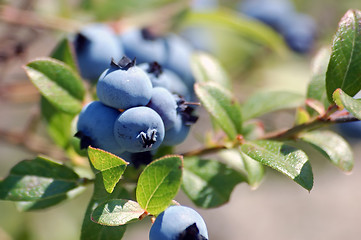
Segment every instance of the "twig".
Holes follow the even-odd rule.
[[[18,133],[9,131],[8,130],[0,129],[0,140],[4,140],[15,145],[19,145],[33,152],[50,156],[59,160],[66,160],[68,159],[64,152],[57,147],[51,144],[49,144],[49,141],[38,136],[33,134],[34,135],[29,135],[25,137],[26,136],[22,133]]]
[[[25,26],[36,28],[48,29],[55,30],[60,30],[66,32],[74,32],[83,25],[73,20],[66,19],[53,16],[41,16],[31,11],[23,10],[9,6],[2,6],[0,9],[0,20],[8,23]]]

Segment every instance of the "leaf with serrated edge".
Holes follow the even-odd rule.
[[[156,160],[149,164],[143,171],[140,176],[138,180],[136,191],[136,198],[141,207],[149,213],[153,215],[157,215],[163,211],[168,207],[172,200],[177,194],[181,184],[182,173],[183,167],[183,157],[179,155],[169,155],[162,158]]]
[[[89,147],[88,150],[88,155],[91,162],[94,168],[100,171],[103,177],[104,185],[107,192],[111,193],[116,185],[120,179],[126,168],[129,163],[120,158],[115,155],[100,149]]]
[[[72,114],[78,114],[82,108],[82,101],[85,94],[85,90],[82,82],[79,76],[68,66],[62,62],[51,58],[41,58],[28,63],[24,68],[29,78],[38,89],[42,95],[56,107],[62,111]]]
[[[361,100],[359,99],[355,99],[351,97],[341,90],[342,89],[338,89],[334,92],[333,97],[333,98],[335,102],[339,107],[341,109],[345,108],[355,117],[361,120]]]
[[[47,199],[62,195],[79,186],[79,176],[71,169],[65,166],[43,157],[38,157],[32,160],[25,160],[15,165],[10,171],[9,175],[4,180],[0,182],[0,199],[4,200],[19,201],[35,201]]]
[[[119,199],[115,199],[103,203],[96,207],[93,212],[91,217],[93,221],[99,224],[109,226],[120,226],[139,219],[139,218],[144,212],[144,211],[137,202],[131,200]]]
[[[229,78],[227,74],[216,59],[207,53],[199,52],[192,55],[191,64],[192,70],[194,75],[197,82],[215,82],[219,84],[226,89],[231,89],[231,83]]]
[[[313,175],[310,163],[306,154],[302,151],[293,147],[287,145],[281,142],[271,141],[261,140],[263,141],[257,141],[249,142],[242,144],[241,149],[244,153],[253,159],[258,161],[284,174],[292,179],[306,189],[311,191],[313,184]]]
[[[218,83],[208,82],[206,83],[201,83],[195,84],[195,91],[200,100],[202,104],[207,110],[211,116],[215,119],[218,124],[229,137],[229,138],[234,139],[238,133],[241,133],[242,129],[242,120],[240,107],[233,97],[229,91],[221,87]]]
[[[326,86],[328,99],[331,103],[333,100],[332,95],[337,88],[341,88],[346,93],[351,96],[354,96],[361,88],[361,70],[360,66],[361,62],[361,11],[351,9],[343,16],[339,24],[339,27],[333,40],[332,52],[326,75]]]
[[[314,131],[310,132],[304,133],[299,136],[299,138],[308,143],[323,154],[326,158],[330,160],[332,164],[333,164],[339,168],[344,171],[351,171],[353,167],[354,163],[353,155],[352,150],[348,143],[339,135],[331,131]]]
[[[264,114],[278,110],[297,107],[302,105],[304,103],[305,97],[297,93],[288,92],[282,91],[273,91],[271,92],[260,92],[256,93],[249,98],[242,106],[242,116],[244,121],[248,120],[252,118],[258,117]]]
[[[217,207],[228,202],[231,194],[235,186],[240,183],[245,181],[246,179],[237,171],[220,162],[213,160],[203,160],[196,157],[191,158],[185,158],[184,163],[184,170],[182,188],[189,198],[199,207],[210,208]]]

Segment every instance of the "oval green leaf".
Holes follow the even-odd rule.
[[[233,97],[229,91],[223,88],[219,84],[212,82],[208,82],[206,83],[199,83],[195,84],[195,91],[201,102],[208,112],[228,136],[230,139],[235,139],[238,133],[241,133],[242,129],[242,122],[241,111],[240,107],[238,103]]]
[[[216,59],[210,55],[202,52],[197,53],[192,55],[191,64],[193,74],[197,82],[201,83],[204,82],[215,82],[217,83],[226,89],[231,89],[231,83],[229,78],[227,74]]]
[[[326,74],[331,52],[328,48],[322,48],[315,56],[312,62],[312,69],[311,71],[312,77],[307,89],[307,98],[316,100],[321,103],[321,106],[323,106],[323,109],[327,109],[330,104],[327,97],[326,88]],[[307,109],[309,114],[312,116],[319,114],[317,112],[308,107]]]
[[[281,142],[271,141],[267,141],[264,140],[260,141],[255,141],[246,143],[241,146],[241,150],[247,155],[253,159],[258,161],[265,165],[270,167],[284,174],[292,179],[297,183],[306,189],[311,191],[313,184],[313,176],[312,169],[307,156],[303,151],[287,145]]]
[[[330,59],[326,75],[326,85],[328,100],[333,103],[332,95],[337,88],[341,88],[346,93],[351,96],[354,96],[361,88],[361,70],[360,66],[361,62],[361,10],[348,10],[341,20],[333,41],[331,58]]]
[[[304,103],[305,99],[301,94],[296,93],[281,91],[273,91],[271,92],[260,92],[256,93],[247,99],[247,101],[243,103],[242,108],[242,116],[244,121],[260,116],[264,114],[278,110],[292,108],[300,106]]]
[[[341,109],[345,108],[346,109],[355,117],[361,120],[361,100],[359,99],[355,99],[346,94],[345,92],[340,89],[338,89],[334,92],[333,97],[333,98],[335,102]]]
[[[224,164],[215,160],[203,160],[196,157],[191,158],[186,158],[184,161],[184,168],[182,188],[186,194],[198,207],[209,208],[217,207],[224,204],[229,201],[230,196],[235,186],[240,183],[245,181],[244,175]]]
[[[312,146],[322,154],[336,166],[342,170],[347,172],[352,170],[354,164],[353,153],[351,148],[347,142],[342,137],[335,133],[331,131],[313,131],[311,132],[306,132],[299,136],[302,140]]]
[[[32,160],[24,160],[17,164],[11,169],[9,175],[4,180],[0,182],[0,199],[4,200],[19,201],[37,201],[56,197],[62,195],[79,186],[79,176],[71,169],[63,165],[42,157],[38,157]]]
[[[74,50],[68,38],[65,38],[61,40],[54,49],[50,56],[55,59],[57,59],[63,62],[69,66],[75,71],[78,71],[76,61],[74,55]]]
[[[168,207],[172,200],[177,194],[181,184],[182,173],[183,167],[183,157],[179,155],[170,155],[156,160],[149,164],[143,171],[140,176],[138,180],[136,191],[136,198],[141,207],[149,213],[153,215],[157,215],[163,211]]]
[[[219,155],[224,163],[228,166],[240,173],[241,173],[251,187],[252,189],[256,189],[260,184],[263,178],[264,174],[264,166],[259,162],[252,159],[248,156],[242,152],[235,149],[227,149],[219,152]]]
[[[49,58],[41,58],[28,63],[24,68],[29,78],[38,89],[43,96],[57,108],[65,112],[72,114],[76,114],[80,112],[82,108],[82,102],[85,92],[85,90],[81,80],[78,75],[67,65],[55,59]]]
[[[195,12],[190,12],[186,17],[184,24],[193,26],[199,24],[212,24],[212,27],[218,26],[224,28],[234,31],[237,35],[245,36],[249,39],[266,46],[281,55],[285,55],[288,51],[286,46],[282,38],[272,29],[264,24],[246,17],[241,16],[240,14],[234,11],[222,9],[222,10],[213,11]]]
[[[127,224],[127,223],[139,220],[139,218],[144,212],[144,211],[137,202],[131,200],[119,199],[115,199],[103,203],[96,207],[91,215],[91,219],[95,222],[102,225],[111,226],[118,226]]]
[[[104,186],[107,192],[111,194],[115,186],[119,181],[126,168],[129,163],[120,158],[115,155],[100,149],[89,147],[88,150],[88,155],[90,160],[92,164],[95,169],[101,171],[95,174],[101,173],[103,178]]]

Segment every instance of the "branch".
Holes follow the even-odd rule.
[[[9,6],[2,6],[0,9],[0,20],[8,23],[25,26],[37,28],[56,30],[60,30],[66,32],[74,32],[83,25],[75,21],[57,17],[53,16],[52,17],[48,16],[41,16],[31,11],[23,10]]]

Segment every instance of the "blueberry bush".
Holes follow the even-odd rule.
[[[361,120],[361,101],[356,97],[361,88],[361,11],[354,9],[347,11],[340,21],[330,47],[316,46],[316,24],[311,17],[297,12],[289,1],[246,0],[231,8],[212,1],[192,5],[178,4],[160,27],[157,22],[142,22],[140,18],[128,22],[123,19],[117,22],[104,21],[104,10],[91,1],[84,1],[84,9],[99,7],[96,23],[84,24],[59,41],[50,55],[37,58],[27,63],[23,68],[31,82],[41,94],[39,104],[49,135],[56,146],[67,157],[65,162],[40,154],[32,159],[18,162],[0,182],[0,200],[15,202],[22,211],[42,210],[72,199],[84,186],[93,185],[93,193],[88,203],[81,230],[81,239],[121,239],[129,225],[134,225],[141,221],[153,221],[148,237],[152,240],[185,239],[201,240],[209,239],[206,223],[196,211],[174,200],[180,190],[199,208],[215,208],[227,203],[237,184],[247,184],[253,189],[261,184],[267,168],[271,168],[286,176],[307,191],[311,191],[314,184],[311,162],[307,151],[312,148],[324,155],[333,166],[350,173],[354,164],[353,153],[348,141],[331,129],[325,127],[337,124],[345,129]],[[304,95],[286,91],[266,91],[253,93],[241,100],[234,86],[238,84],[237,73],[246,69],[260,52],[280,56],[287,54],[314,54],[311,79]],[[264,127],[262,116],[290,109],[295,113],[293,124],[285,129]],[[191,148],[179,153],[178,145],[186,142],[205,111],[211,127],[198,140],[201,147]],[[237,52],[236,35],[249,51],[238,57],[225,56],[222,52],[233,46]],[[224,35],[214,35],[202,25],[223,29]],[[355,136],[360,132],[348,129]],[[85,171],[78,170],[85,165]],[[168,6],[165,0],[161,5]]]

